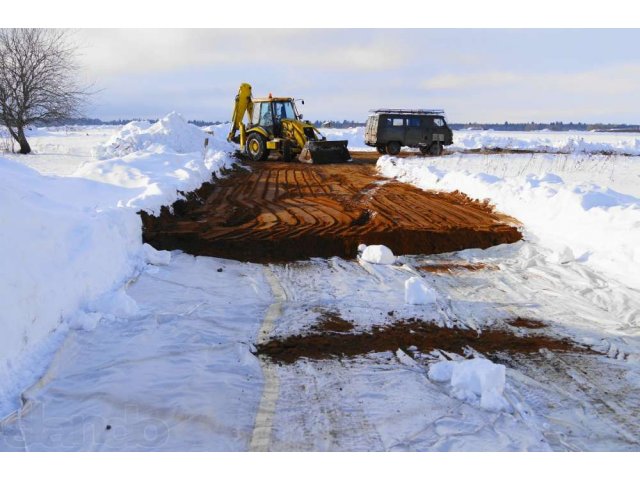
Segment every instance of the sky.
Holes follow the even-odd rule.
[[[365,120],[370,109],[382,107],[407,108],[444,108],[449,122],[540,122],[563,121],[640,123],[640,29],[195,29],[83,29],[72,32],[84,78],[97,91],[85,114],[107,120],[122,118],[157,118],[175,110],[190,120],[223,121],[230,119],[235,95],[241,82],[252,84],[254,96],[279,95],[305,99],[302,111],[308,120]]]

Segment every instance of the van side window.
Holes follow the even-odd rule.
[[[400,126],[400,127],[404,126],[404,119],[402,118],[392,118],[392,125],[395,126]]]
[[[435,118],[434,121],[435,125],[439,127],[440,127],[444,126],[444,122],[443,119],[439,118]]]
[[[407,120],[407,125],[410,127],[420,127],[420,118],[414,117],[409,117]]]

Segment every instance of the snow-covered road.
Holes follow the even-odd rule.
[[[635,293],[619,285],[608,286],[581,266],[559,267],[542,262],[523,271],[521,262],[529,260],[526,244],[428,257],[404,257],[402,265],[371,265],[363,262],[334,259],[265,266],[177,254],[168,266],[150,267],[126,291],[139,304],[139,315],[124,321],[102,322],[94,331],[76,331],[69,335],[43,378],[23,394],[24,408],[3,422],[0,449],[21,450],[398,450],[637,450],[640,446],[639,343],[635,318],[616,326],[617,312],[609,308],[614,303],[640,309]],[[437,352],[416,355],[415,360],[400,352],[375,353],[353,358],[274,364],[251,353],[270,310],[273,335],[283,336],[307,331],[324,311],[337,312],[361,331],[406,317],[432,317],[473,327],[484,327],[518,315],[547,319],[551,331],[591,345],[599,355],[546,353],[541,355],[503,357],[507,372],[505,396],[510,408],[496,413],[456,398],[446,386],[428,379],[428,366],[441,358]],[[426,261],[430,264],[462,262],[471,257],[492,268],[448,274],[421,273],[444,300],[435,306],[412,306],[404,304],[402,284]],[[282,292],[280,300],[274,297],[267,277],[272,275]],[[272,397],[272,408],[257,414],[267,395]],[[587,283],[601,287],[587,292]]]

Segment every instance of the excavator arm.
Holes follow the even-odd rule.
[[[251,85],[247,83],[242,83],[239,88],[239,92],[235,98],[235,103],[232,118],[232,124],[230,132],[227,138],[229,142],[234,140],[239,129],[240,133],[240,145],[245,146],[245,138],[246,132],[243,120],[245,113],[247,113],[250,119],[253,115],[253,111],[254,105],[252,99]]]

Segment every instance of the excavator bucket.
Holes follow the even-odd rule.
[[[321,164],[334,163],[343,163],[349,161],[351,157],[347,148],[348,141],[344,140],[340,141],[316,140],[311,140],[306,143],[298,157],[299,161],[305,163]]]

